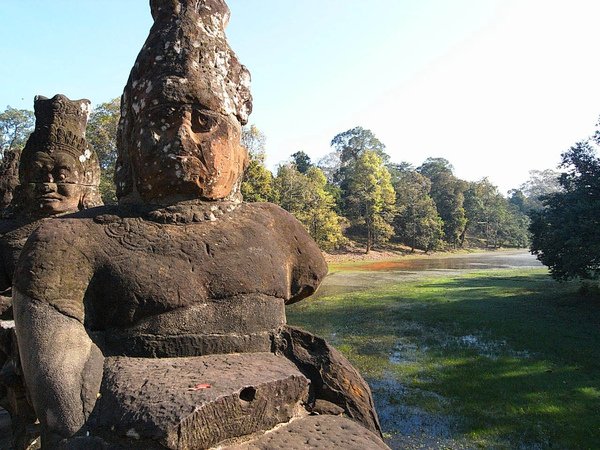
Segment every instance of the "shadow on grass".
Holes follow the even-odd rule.
[[[562,448],[600,448],[600,302],[596,299],[577,295],[577,285],[555,283],[547,275],[530,271],[498,271],[446,278],[435,278],[399,284],[392,284],[372,290],[330,296],[300,303],[288,310],[289,322],[306,328],[328,339],[348,356],[367,378],[379,382],[392,379],[406,389],[401,400],[402,406],[409,405],[462,418],[461,426],[454,431],[485,447]],[[449,400],[445,406],[433,405],[421,395],[410,395],[410,392],[428,392]],[[387,412],[397,399],[391,399],[389,392],[376,392],[376,400]]]

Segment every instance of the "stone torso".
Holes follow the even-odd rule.
[[[91,332],[117,329],[143,335],[215,334],[226,333],[234,329],[239,333],[252,333],[273,329],[285,322],[284,304],[300,300],[313,292],[327,270],[319,250],[299,223],[283,210],[271,204],[243,204],[230,211],[208,212],[196,222],[183,219],[183,223],[158,223],[161,219],[144,214],[134,217],[123,209],[97,208],[76,218],[54,219],[51,227],[43,226],[34,233],[36,246],[25,249],[22,270],[30,271],[32,280],[25,293],[31,297],[48,301],[64,313],[84,322]],[[69,285],[69,297],[55,295],[52,286],[64,286]],[[171,215],[162,220],[177,221],[182,217]],[[28,260],[37,262],[28,266]]]

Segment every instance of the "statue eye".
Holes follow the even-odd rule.
[[[204,111],[192,110],[192,130],[197,133],[205,133],[213,131],[213,130],[217,124],[217,119],[210,114],[206,114]]]
[[[57,182],[64,182],[66,181],[70,174],[70,170],[66,167],[61,167],[58,171],[56,177]]]

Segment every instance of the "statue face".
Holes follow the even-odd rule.
[[[83,195],[83,187],[80,183],[81,175],[81,164],[70,154],[57,152],[51,155],[43,152],[37,152],[32,160],[27,172],[26,185],[26,196],[30,205],[46,215],[53,215],[77,211]]]
[[[132,132],[131,147],[132,162],[136,176],[137,191],[144,200],[205,198],[212,200],[225,198],[230,194],[244,170],[247,158],[247,152],[240,144],[240,126],[236,121],[189,104],[162,106],[146,110],[144,120],[137,120]]]

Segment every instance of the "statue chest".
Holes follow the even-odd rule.
[[[289,297],[290,281],[290,266],[272,236],[262,234],[260,239],[245,240],[245,245],[238,241],[235,235],[220,232],[219,228],[205,224],[195,224],[184,226],[159,224],[137,219],[129,219],[104,226],[106,238],[104,265],[96,274],[91,286],[92,296],[104,304],[108,304],[123,317],[128,317],[128,322],[135,321],[136,316],[157,314],[209,300],[228,298],[248,294],[261,294],[283,299]],[[245,228],[245,233],[260,233],[256,230]]]

